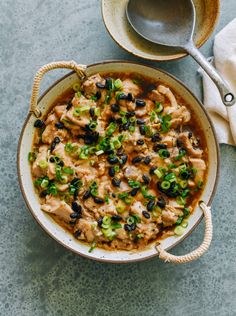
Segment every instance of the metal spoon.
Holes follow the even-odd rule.
[[[223,103],[227,106],[232,106],[235,102],[235,98],[233,94],[226,83],[213,67],[200,52],[196,47],[193,41],[193,35],[195,26],[196,14],[192,0],[129,0],[126,9],[126,14],[129,22],[136,32],[146,39],[152,42],[166,46],[179,48],[188,52],[201,66],[211,78],[219,89]]]

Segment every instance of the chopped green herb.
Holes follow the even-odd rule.
[[[74,170],[69,167],[64,167],[63,170],[64,173],[72,175],[74,174]]]
[[[32,163],[33,162],[35,161],[37,156],[35,152],[29,152],[28,155],[28,161]]]

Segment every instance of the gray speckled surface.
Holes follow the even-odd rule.
[[[52,315],[128,315],[132,316],[153,315],[188,315],[195,316],[212,315],[229,316],[236,315],[236,239],[235,235],[236,217],[236,176],[236,149],[226,145],[221,146],[222,161],[220,181],[213,205],[214,240],[207,254],[199,260],[190,264],[180,265],[165,264],[156,258],[142,263],[123,265],[103,264],[87,260],[69,252],[47,236],[35,222],[25,206],[19,187],[16,172],[16,152],[19,133],[27,113],[33,75],[39,66],[53,60],[72,59],[82,63],[89,63],[106,59],[135,59],[117,46],[107,34],[102,21],[98,0],[83,1],[79,0],[31,0],[1,0],[0,5],[0,93],[1,97],[0,138],[1,201],[0,258],[0,314],[5,316]],[[189,58],[179,61],[157,65],[182,79],[197,95],[201,96],[200,81],[196,74],[197,65]],[[184,254],[198,245],[203,236],[203,222],[187,240],[173,250],[174,254]],[[236,0],[222,0],[221,16],[217,29],[221,29],[224,25],[236,16]],[[58,76],[59,72],[54,72],[44,80],[43,89]],[[211,55],[212,37],[202,49],[206,56]]]

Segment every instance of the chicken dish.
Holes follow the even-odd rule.
[[[105,74],[94,74],[81,83],[76,83],[56,100],[47,114],[41,119],[37,119],[34,124],[35,130],[34,140],[28,158],[31,165],[32,177],[36,191],[39,197],[42,211],[51,215],[55,221],[73,234],[74,238],[90,244],[90,251],[97,247],[109,250],[128,250],[143,249],[153,242],[169,236],[183,234],[188,224],[188,219],[198,202],[206,180],[207,168],[207,149],[205,139],[194,113],[184,100],[165,84],[133,73],[107,73]]]

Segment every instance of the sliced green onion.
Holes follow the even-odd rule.
[[[156,113],[153,111],[152,110],[150,117],[150,122],[151,122],[155,121],[156,117]]]
[[[96,242],[93,242],[91,245],[90,249],[88,251],[90,254],[96,247]]]
[[[96,152],[97,157],[98,156],[104,153],[104,151],[102,150],[100,150]]]
[[[107,237],[109,240],[114,240],[112,239],[116,236],[116,232],[112,231],[112,229],[110,228],[106,229],[102,229],[102,232],[106,238]]]
[[[188,181],[184,180],[181,180],[179,183],[179,184],[181,187],[181,188],[185,189],[188,185]]]
[[[29,152],[28,155],[28,161],[30,162],[34,162],[36,159],[36,153],[34,152]]]
[[[173,172],[171,173],[170,173],[166,175],[165,175],[164,179],[170,182],[172,182],[176,181],[176,176]]]
[[[41,162],[40,160],[38,164],[40,168],[44,169],[48,167],[48,162],[44,160],[41,160]]]
[[[181,224],[183,220],[183,216],[179,216],[175,224],[178,225],[180,225]]]
[[[107,131],[106,129],[106,134],[107,136],[111,136],[115,131],[117,127],[117,124],[115,122],[111,122],[109,125]]]
[[[163,177],[163,173],[157,168],[158,169],[155,169],[154,173],[158,178],[162,178]]]
[[[138,239],[140,239],[144,237],[144,234],[141,233],[136,235]]]
[[[136,132],[135,131],[135,126],[131,126],[133,125],[129,126],[129,131],[132,133]]]
[[[134,117],[132,117],[129,119],[131,123],[135,123],[136,122],[136,118]]]
[[[135,221],[134,216],[133,218],[132,216],[127,219],[127,224],[131,225],[131,224],[135,223]]]
[[[126,124],[128,121],[127,117],[123,116],[122,119],[121,119],[123,124]]]
[[[181,225],[183,228],[187,228],[188,226],[188,221],[184,220],[183,220],[181,224]]]
[[[72,175],[74,174],[74,170],[72,168],[68,167],[64,167],[63,170],[64,173]]]
[[[118,206],[117,208],[116,206],[116,211],[120,214],[124,213],[126,210],[126,209],[127,208]]]
[[[76,94],[78,98],[80,98],[82,94],[79,90]]]
[[[80,108],[76,107],[73,112],[73,115],[77,117],[80,116]]]
[[[115,172],[119,172],[120,171],[120,167],[116,165],[114,167]]]
[[[168,150],[166,149],[160,149],[158,152],[159,156],[164,159],[170,157],[170,154]]]
[[[161,184],[161,188],[165,190],[168,190],[170,187],[171,183],[168,181],[162,181]]]
[[[161,105],[162,104],[156,101],[155,103],[156,107],[155,112],[159,113],[162,112],[163,108],[163,106]]]
[[[185,198],[181,196],[177,196],[176,201],[179,205],[185,205],[186,203],[186,202]]]
[[[66,175],[62,175],[61,178],[60,182],[61,181],[64,185],[65,184],[68,182],[68,177]]]
[[[95,101],[97,101],[97,97],[95,96],[91,96],[90,100]]]
[[[141,185],[140,182],[132,180],[128,180],[128,185],[132,188],[140,188]]]
[[[80,107],[80,112],[88,112],[89,111],[91,107],[87,105],[87,106]]]
[[[90,130],[93,130],[91,131],[95,130],[98,124],[97,121],[91,120],[93,121],[90,121],[89,125],[88,125]]]
[[[48,186],[49,182],[50,181],[46,178],[45,177],[42,181],[40,186],[43,188],[46,188]]]
[[[118,138],[113,138],[111,141],[111,145],[114,147],[112,148],[119,149],[122,145]]]
[[[182,234],[185,232],[185,228],[181,227],[182,226],[178,226],[174,229],[174,233],[178,236],[184,235]]]
[[[100,116],[100,109],[96,107],[94,110],[95,117],[96,116]]]
[[[75,92],[78,92],[80,89],[80,83],[74,83],[72,87]]]
[[[184,212],[183,210],[184,214],[184,216],[187,217],[190,213],[190,212],[189,208],[184,208]]]
[[[123,88],[122,81],[120,79],[116,79],[114,82],[114,88],[117,90],[121,90]]]

